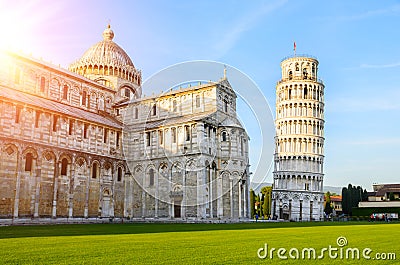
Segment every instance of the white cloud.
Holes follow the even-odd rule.
[[[356,146],[365,145],[369,145],[367,146],[376,145],[399,145],[400,143],[400,138],[383,138],[379,137],[381,138],[375,138],[367,139],[356,141],[351,141],[344,143],[347,145],[358,145]]]
[[[384,64],[380,65],[366,64],[362,64],[361,63],[360,68],[372,68],[376,69],[385,68],[391,68],[398,67],[400,66],[400,62],[396,62],[398,63]]]
[[[345,21],[351,21],[367,19],[373,17],[391,14],[395,14],[400,12],[400,4],[397,4],[386,8],[373,10],[369,10],[365,12],[357,14],[355,14],[347,16],[340,16],[335,18],[338,22],[338,20]]]
[[[388,96],[384,98],[373,97],[369,98],[365,97],[361,98],[360,97],[356,98],[341,98],[332,100],[327,103],[329,111],[340,112],[356,112],[377,111],[381,111],[400,110],[400,103],[395,96]]]
[[[254,27],[261,18],[270,13],[283,6],[288,0],[280,0],[271,4],[266,4],[260,7],[255,8],[250,12],[239,18],[236,22],[227,24],[228,29],[223,33],[219,37],[219,41],[215,42],[214,48],[217,54],[216,57],[220,57],[230,50],[241,37],[244,33]]]

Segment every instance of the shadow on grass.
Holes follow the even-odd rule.
[[[144,223],[106,224],[71,224],[49,225],[11,226],[0,227],[0,239],[5,238],[38,237],[68,236],[101,235],[130,234],[156,233],[175,232],[205,231],[224,230],[243,230],[266,229],[298,227],[327,226],[365,225],[369,225],[374,224],[378,225],[383,223],[363,222],[302,222],[262,223],[246,223],[224,224],[210,224],[162,223]]]

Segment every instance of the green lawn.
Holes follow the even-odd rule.
[[[374,258],[376,253],[396,253],[397,260],[371,260],[331,259],[325,251],[325,259],[311,261],[302,259],[298,260],[289,259],[285,261],[279,260],[275,250],[273,263],[290,264],[395,264],[400,264],[400,224],[390,223],[319,223],[264,223],[242,224],[110,224],[35,226],[22,226],[0,227],[0,264],[165,264],[268,264],[272,262],[269,257],[263,260],[258,258],[256,251],[267,243],[269,248],[285,248],[287,257],[289,251],[292,247],[300,250],[300,259],[302,248],[315,248],[318,257],[322,248],[335,247],[345,250],[349,248],[358,248],[361,252],[365,248],[373,249],[369,257]],[[339,248],[336,241],[339,236],[345,236],[348,242],[347,246]]]

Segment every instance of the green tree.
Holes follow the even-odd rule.
[[[261,196],[257,195],[255,197],[255,213],[259,215],[257,216],[261,216],[261,202],[260,197]]]
[[[342,190],[342,212],[345,214],[349,214],[348,202],[349,200],[348,189],[345,187],[343,187]]]
[[[362,201],[368,201],[368,193],[366,189],[364,189],[362,196]]]
[[[367,193],[365,189],[364,191],[361,186],[354,187],[350,183],[346,189],[345,186],[342,190],[342,207],[343,213],[347,214],[352,215],[352,208],[354,207],[358,207],[358,203],[367,197]]]
[[[333,210],[331,203],[331,199],[330,197],[331,195],[329,191],[325,194],[325,206],[324,210],[325,214],[329,215],[330,214],[334,211]]]
[[[389,195],[389,200],[391,201],[395,201],[395,197],[393,192],[390,192]]]
[[[262,208],[264,217],[268,218],[271,214],[272,193],[272,186],[266,186],[261,189],[261,193],[263,194],[264,199],[262,204]]]
[[[250,189],[250,211],[251,217],[254,217],[255,215],[255,195],[256,197],[254,190]]]

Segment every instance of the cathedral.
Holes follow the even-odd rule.
[[[72,63],[67,70],[29,56],[8,52],[0,53],[0,219],[18,219],[37,218],[83,220],[81,219],[124,218],[132,220],[155,219],[200,220],[237,220],[249,218],[249,162],[248,135],[237,118],[236,109],[236,95],[225,75],[219,80],[180,87],[158,95],[142,96],[142,75],[125,51],[113,41],[114,33],[109,25],[103,32],[103,39],[88,49],[81,58]]]

